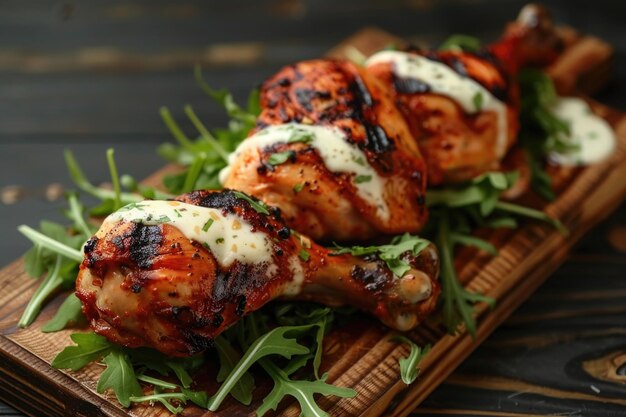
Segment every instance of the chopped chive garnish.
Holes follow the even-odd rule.
[[[209,219],[203,226],[202,229],[205,232],[207,232],[213,223],[214,221],[213,219]]]
[[[295,152],[291,151],[284,151],[286,152],[273,153],[269,158],[267,162],[273,166],[276,166],[282,164],[286,162],[291,158],[295,156]]]
[[[473,97],[473,103],[477,112],[479,112],[482,110],[483,106],[483,102],[484,98],[482,93],[481,92],[477,92]]]
[[[299,251],[299,256],[302,261],[306,262],[309,260],[310,256],[310,255],[308,252],[303,249]]]
[[[354,182],[358,184],[371,181],[372,177],[371,175],[357,175]]]
[[[264,203],[256,201],[251,198],[245,194],[241,192],[237,191],[233,191],[233,194],[238,198],[247,201],[256,212],[259,213],[263,214],[268,215],[270,214],[267,208],[264,204]]]

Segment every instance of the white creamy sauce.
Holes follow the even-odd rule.
[[[243,141],[235,151],[229,156],[229,165],[233,165],[236,160],[251,147],[262,149],[278,143],[294,142],[298,138],[306,137],[306,143],[317,151],[329,171],[336,173],[345,173],[352,174],[352,182],[361,198],[376,208],[378,217],[387,220],[390,214],[384,195],[385,181],[369,163],[365,154],[356,144],[349,143],[344,133],[336,127],[299,124],[286,124],[282,125],[269,126]],[[226,167],[220,173],[220,182],[225,183],[230,173],[230,167]]]
[[[569,135],[562,135],[561,139],[567,143],[573,145],[572,149],[561,153],[554,152],[549,155],[551,160],[561,165],[568,166],[588,165],[602,161],[611,155],[615,148],[615,137],[613,129],[604,119],[595,115],[587,103],[582,99],[571,97],[560,97],[553,109],[553,115],[569,124],[570,130]]]
[[[272,263],[273,246],[270,238],[264,233],[253,231],[251,225],[241,218],[233,214],[223,215],[221,211],[217,209],[202,207],[181,202],[171,201],[148,200],[128,205],[106,217],[105,223],[125,221],[140,223],[146,225],[168,224],[176,228],[186,237],[202,244],[210,250],[219,264],[224,267],[229,267],[235,260],[246,264],[267,263]]]
[[[288,296],[294,296],[300,293],[302,285],[304,281],[304,276],[305,276],[301,261],[298,256],[291,256],[289,260],[289,269],[292,275],[292,279],[287,283],[284,289],[284,294]]]
[[[430,88],[430,92],[446,96],[458,103],[467,114],[475,114],[485,110],[494,112],[497,116],[498,132],[496,151],[498,157],[502,157],[505,153],[508,140],[506,105],[479,83],[468,77],[462,76],[446,65],[421,56],[399,51],[381,51],[371,56],[366,62],[366,66],[382,63],[392,63],[395,75],[404,79],[414,79],[427,84]]]

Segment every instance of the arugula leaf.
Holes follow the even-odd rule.
[[[548,200],[554,200],[555,196],[552,186],[552,181],[544,168],[544,162],[547,155],[553,151],[564,152],[577,149],[577,146],[563,140],[564,135],[569,135],[569,125],[554,115],[552,109],[558,98],[552,80],[542,71],[534,69],[523,69],[518,75],[521,94],[519,141],[526,152],[531,170],[531,186],[537,193]]]
[[[456,34],[449,37],[440,45],[439,50],[442,51],[456,51],[475,52],[479,51],[482,47],[480,40],[474,37],[460,34]]]
[[[466,183],[451,187],[428,190],[427,204],[430,208],[431,220],[426,233],[432,234],[440,252],[442,261],[440,274],[443,290],[442,295],[444,323],[450,333],[456,333],[459,324],[463,322],[471,336],[476,336],[476,325],[473,315],[473,304],[483,301],[493,306],[493,299],[479,294],[470,293],[459,283],[453,263],[453,256],[456,245],[474,246],[491,254],[496,254],[496,249],[491,243],[470,234],[476,226],[489,227],[513,227],[517,224],[512,215],[530,218],[546,222],[563,233],[568,232],[560,222],[541,211],[500,200],[501,194],[516,183],[518,177],[517,173],[488,172]]]
[[[412,384],[418,377],[420,370],[418,366],[421,361],[430,349],[430,345],[422,348],[405,336],[397,335],[391,340],[407,343],[410,347],[410,353],[408,357],[399,359],[399,362],[401,374],[401,378],[406,385]]]
[[[457,277],[453,261],[454,248],[458,242],[450,239],[450,232],[449,217],[444,213],[438,218],[436,243],[441,256],[441,265],[440,276],[442,283],[443,320],[450,334],[456,334],[460,322],[464,323],[468,332],[475,338],[476,336],[476,324],[473,315],[473,304],[480,302],[484,302],[493,307],[495,300],[489,297],[467,291],[461,284]]]
[[[112,152],[107,152],[107,158],[111,174],[115,189],[111,190],[93,185],[87,178],[70,150],[65,150],[64,154],[66,164],[70,177],[76,186],[81,190],[101,201],[101,205],[97,211],[92,210],[89,214],[96,215],[104,215],[109,214],[122,206],[132,202],[138,202],[144,200],[144,196],[135,192],[121,192],[119,186],[120,184],[118,179],[117,168],[114,161]],[[165,199],[172,198],[173,195],[145,187],[142,190],[143,194],[149,191],[152,196],[157,199]]]
[[[219,407],[227,395],[253,364],[268,355],[279,355],[288,359],[295,355],[300,355],[309,353],[310,349],[298,343],[295,337],[305,331],[309,330],[314,325],[307,325],[303,326],[285,326],[276,328],[260,336],[250,347],[241,359],[228,375],[218,390],[211,398],[208,404],[209,411],[216,411]]]
[[[42,221],[40,227],[41,233],[25,225],[18,226],[18,230],[34,243],[33,248],[29,250],[25,256],[25,269],[31,276],[38,277],[46,271],[48,272],[45,278],[37,289],[27,305],[18,323],[19,327],[27,327],[35,320],[47,299],[55,292],[63,287],[72,286],[75,281],[78,266],[84,257],[79,249],[84,241],[82,235],[72,236],[67,234],[67,230],[62,226],[56,223],[46,221]]]
[[[254,210],[258,213],[268,215],[270,214],[266,205],[262,201],[258,201],[243,193],[239,191],[233,191],[232,193],[238,198],[243,200],[249,203]]]
[[[158,147],[158,153],[167,160],[185,166],[192,166],[194,169],[190,175],[191,168],[175,175],[166,176],[165,185],[168,191],[175,194],[179,194],[190,188],[191,179],[195,179],[193,188],[200,189],[222,189],[218,176],[221,169],[227,165],[229,154],[245,139],[256,124],[256,117],[261,111],[260,107],[258,90],[253,90],[248,97],[247,109],[236,104],[230,93],[226,90],[215,90],[208,85],[202,77],[201,69],[198,65],[195,69],[196,81],[205,93],[225,109],[231,119],[227,128],[209,131],[189,105],[185,106],[184,111],[200,135],[196,140],[189,139],[175,120],[168,109],[164,107],[160,111],[164,123],[178,144],[165,143]]]
[[[428,240],[406,233],[405,234],[394,237],[389,244],[385,245],[361,247],[363,246],[343,247],[334,242],[334,248],[333,255],[338,255],[348,253],[354,256],[364,256],[376,254],[385,262],[387,266],[396,276],[401,277],[411,269],[410,264],[401,258],[406,252],[410,253],[414,256],[418,256],[420,252],[430,244]]]
[[[178,414],[184,411],[183,407],[180,405],[176,407],[172,406],[172,401],[176,401],[180,402],[185,403],[188,397],[186,393],[170,392],[164,393],[157,393],[149,395],[141,396],[128,396],[129,405],[127,407],[130,405],[130,402],[140,403],[145,402],[153,403],[158,402],[164,406],[167,410],[174,414]]]
[[[70,192],[65,195],[69,206],[69,209],[65,212],[67,217],[73,222],[73,228],[81,234],[85,242],[96,232],[96,228],[88,224],[84,217],[85,206],[79,201],[77,192]]]
[[[69,369],[73,371],[77,371],[91,362],[100,359],[111,352],[114,347],[105,337],[92,333],[75,333],[70,336],[72,341],[77,344],[74,346],[68,346],[55,357],[52,363],[52,367],[59,369]]]
[[[73,292],[65,300],[59,308],[54,317],[43,326],[42,326],[41,331],[45,333],[52,332],[56,332],[62,330],[71,324],[75,324],[81,322],[86,322],[82,312],[82,305],[80,301]]]
[[[238,353],[222,335],[215,339],[215,345],[220,361],[220,366],[217,378],[217,382],[223,382],[233,370],[241,359],[241,357]],[[252,400],[252,394],[255,387],[254,379],[249,372],[245,372],[230,392],[232,396],[244,405],[249,405]]]
[[[103,359],[107,367],[100,377],[96,389],[97,393],[104,393],[108,388],[114,392],[117,399],[123,407],[129,407],[131,402],[130,397],[139,397],[143,395],[143,391],[138,381],[128,355],[120,349],[115,348]]]
[[[279,404],[285,396],[291,396],[295,398],[300,405],[302,417],[324,417],[329,415],[319,407],[315,401],[314,395],[319,394],[327,396],[332,395],[344,398],[350,398],[356,396],[356,391],[350,388],[336,386],[326,383],[328,375],[323,375],[321,379],[313,381],[303,380],[294,380],[290,379],[288,374],[271,362],[265,360],[261,360],[261,365],[270,375],[274,381],[274,387],[270,393],[266,396],[256,413],[258,417],[261,417],[271,410],[276,410]]]

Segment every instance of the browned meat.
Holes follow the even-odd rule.
[[[436,88],[438,74],[418,79],[408,78],[399,71],[397,63],[391,60],[380,59],[372,61],[367,70],[384,82],[393,91],[425,158],[428,170],[428,184],[433,185],[465,181],[487,171],[500,169],[500,163],[515,142],[519,127],[519,91],[515,80],[518,69],[523,66],[548,64],[556,57],[562,46],[545,9],[532,5],[525,7],[517,21],[509,25],[501,40],[476,53],[457,51],[419,51],[413,50],[406,52],[415,59],[423,58],[446,67],[461,77],[462,81],[446,84],[441,89]],[[477,85],[486,91],[476,103],[476,111],[462,106],[458,96],[461,89],[476,91],[473,87],[467,88],[467,84]],[[486,94],[492,97],[491,103],[500,102],[504,109],[500,115],[494,105],[480,108]]]
[[[109,218],[85,247],[85,258],[80,268],[76,293],[82,302],[84,312],[96,332],[119,344],[132,347],[149,346],[169,355],[187,356],[208,348],[214,338],[244,315],[258,309],[270,301],[279,298],[311,300],[334,306],[348,304],[369,312],[391,327],[403,330],[413,328],[434,309],[439,291],[437,280],[438,262],[436,251],[431,244],[416,257],[409,252],[402,256],[413,268],[401,278],[396,277],[376,255],[364,259],[347,255],[331,256],[328,250],[298,235],[292,234],[280,219],[279,211],[270,207],[268,215],[257,212],[251,204],[232,191],[219,192],[199,191],[181,196],[177,202],[165,203],[175,212],[189,217],[186,221],[209,213],[214,221],[200,230],[187,223],[176,223],[170,218],[162,223],[149,225],[137,219]],[[228,245],[240,233],[245,234],[246,228],[260,236],[267,247],[253,245],[254,238],[220,251],[212,244],[191,239],[183,231],[189,229],[199,233],[224,230],[216,240]],[[153,210],[149,201],[134,211],[145,219],[164,219],[163,214]],[[254,261],[268,249],[268,257],[262,261]]]
[[[338,146],[327,136],[319,144],[283,141],[267,146],[243,146],[241,152],[236,153],[224,185],[229,188],[240,189],[270,204],[281,208],[286,223],[291,227],[318,240],[366,240],[380,235],[419,231],[428,218],[424,195],[426,184],[424,161],[404,119],[384,85],[360,68],[349,62],[329,60],[315,60],[296,63],[284,68],[264,83],[261,90],[262,112],[258,120],[256,134],[263,133],[275,125],[314,126],[333,128],[342,136],[339,141],[348,144],[363,154],[360,163],[372,169],[371,175],[359,175],[347,164],[343,167],[330,166],[319,149],[323,148],[330,152]],[[362,181],[376,182],[380,180],[382,197],[378,203],[364,197],[359,188],[367,185]],[[272,155],[292,150],[291,157],[284,163],[275,166],[270,163]]]

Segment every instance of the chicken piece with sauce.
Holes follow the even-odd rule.
[[[220,192],[198,191],[181,196],[175,201],[147,201],[127,206],[109,216],[96,234],[84,246],[85,257],[80,267],[76,294],[83,304],[83,310],[95,332],[118,344],[130,347],[149,346],[171,356],[193,355],[211,346],[214,338],[245,315],[278,298],[316,301],[331,306],[352,305],[375,316],[388,326],[404,331],[414,328],[434,309],[440,289],[437,279],[439,269],[437,252],[432,244],[427,244],[416,256],[410,250],[400,256],[410,269],[400,277],[396,276],[376,254],[361,258],[345,254],[337,255],[290,230],[282,221],[278,209],[260,206],[258,202],[238,192],[226,190]]]
[[[382,51],[371,56],[366,63],[367,70],[385,83],[395,94],[398,104],[405,116],[427,164],[429,186],[466,181],[487,171],[500,169],[500,163],[515,142],[519,128],[519,91],[515,79],[519,68],[531,65],[535,66],[546,65],[556,57],[562,46],[554,31],[551,20],[544,8],[536,5],[529,5],[522,10],[517,21],[508,25],[500,41],[474,53],[454,50],[444,51]]]
[[[350,62],[325,59],[300,62],[283,68],[262,85],[260,96],[262,110],[256,128],[231,156],[229,167],[221,173],[224,187],[245,191],[267,203],[281,208],[285,222],[292,228],[317,240],[332,241],[362,241],[385,235],[419,231],[427,220],[425,163],[402,114],[397,108],[388,88],[362,68]]]

